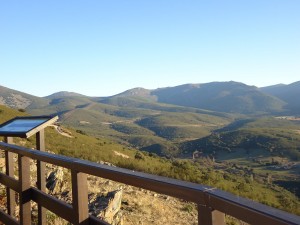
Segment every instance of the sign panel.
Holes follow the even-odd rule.
[[[4,123],[4,124],[0,125],[0,136],[21,137],[25,137],[25,138],[29,137],[43,129],[49,125],[53,124],[58,118],[57,116],[53,117],[45,116],[41,117],[17,117],[11,120]]]

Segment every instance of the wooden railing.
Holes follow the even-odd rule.
[[[10,153],[14,153],[18,155],[18,162],[19,178],[18,180],[13,177],[12,165],[6,165],[6,174],[0,173],[0,183],[4,184],[7,188],[7,214],[0,210],[0,221],[9,225],[27,225],[31,224],[31,213],[30,200],[35,202],[40,206],[39,214],[44,214],[47,209],[73,224],[80,225],[86,224],[101,225],[108,225],[107,223],[95,217],[89,215],[88,210],[88,199],[87,174],[108,179],[141,188],[193,202],[198,205],[198,225],[225,225],[225,213],[250,224],[265,225],[275,225],[300,224],[300,217],[242,198],[214,188],[197,184],[133,171],[119,168],[112,167],[87,161],[30,149],[2,142],[0,142],[0,149],[4,150],[6,154],[6,162],[9,162]],[[48,163],[66,168],[71,170],[72,186],[72,206],[47,194],[43,191],[30,185],[30,158],[44,163]],[[13,215],[15,206],[13,200],[14,192],[19,193],[20,210],[19,221],[17,221]],[[45,215],[39,215],[39,225],[45,225]]]

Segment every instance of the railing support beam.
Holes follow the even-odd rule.
[[[15,205],[16,207],[15,196],[16,196],[15,191],[8,187],[6,188],[7,200],[7,206],[8,214],[11,216],[15,216]],[[6,175],[11,177],[14,178],[14,164],[13,155],[11,152],[7,151],[5,151],[5,161],[6,171]],[[4,141],[9,144],[13,144],[13,138],[11,137],[5,137]]]
[[[46,192],[45,169],[45,163],[41,161],[37,161],[37,188],[45,193]],[[40,151],[45,151],[45,140],[44,129],[36,133],[36,149]],[[43,207],[39,205],[38,206],[38,225],[46,225],[46,209]]]
[[[31,200],[30,187],[30,158],[23,156],[19,155],[18,161],[19,167],[19,171],[20,191],[21,191],[19,196],[20,200],[20,225],[27,225],[31,224],[31,205],[30,198]]]
[[[85,225],[89,224],[88,203],[88,193],[87,178],[87,174],[72,170],[71,172],[72,180],[72,189],[73,207],[75,219],[75,225]]]
[[[211,209],[211,208],[205,205],[200,205],[199,203],[198,208],[198,225],[225,225],[225,214],[219,211]]]

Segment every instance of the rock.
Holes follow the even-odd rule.
[[[49,191],[50,194],[60,194],[64,192],[65,192],[66,187],[65,186],[66,181],[65,183],[64,179],[64,173],[62,168],[61,168],[56,169],[56,170],[49,173],[46,180],[46,187]]]
[[[104,195],[98,196],[92,201],[89,204],[89,213],[93,215],[100,218],[113,225],[123,225],[123,216],[121,210],[120,212],[122,199],[123,191],[124,190],[120,189],[115,191],[109,192],[105,197]],[[93,199],[93,197],[90,198]]]
[[[107,180],[104,184],[108,186],[112,186],[114,184],[109,180]]]

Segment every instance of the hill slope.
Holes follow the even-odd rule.
[[[83,107],[77,108],[61,115],[61,122],[86,132],[93,135],[109,137],[121,142],[126,143],[138,148],[156,152],[157,154],[170,155],[176,154],[175,142],[180,142],[187,139],[193,139],[205,136],[210,134],[211,130],[219,128],[229,123],[232,119],[224,114],[221,116],[210,115],[211,112],[201,113],[194,109],[162,105],[156,103],[157,110],[143,108],[139,108],[111,105],[100,103],[93,103]]]
[[[297,96],[300,96],[300,81],[296,82],[295,82],[288,85],[278,85],[261,88],[262,91],[266,93],[270,94],[277,97],[282,100],[288,103],[287,108],[294,113],[299,114],[300,114],[300,102]]]
[[[0,104],[9,106],[9,107],[18,109],[39,108],[47,106],[49,101],[46,99],[38,97],[28,94],[18,91],[1,86],[0,87]]]

